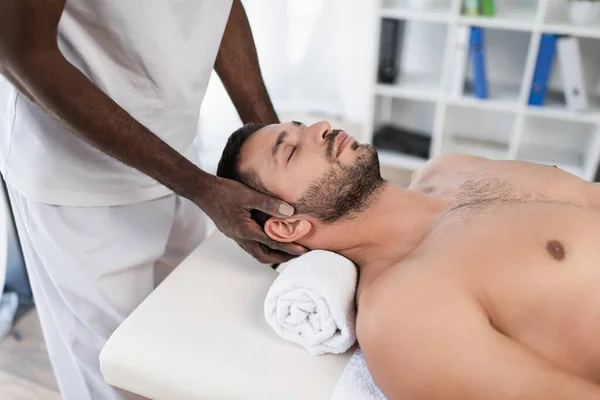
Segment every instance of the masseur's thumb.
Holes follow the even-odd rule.
[[[259,210],[276,217],[284,218],[292,216],[294,213],[294,208],[290,205],[272,197],[266,195],[258,194],[255,199],[254,203],[251,208]]]

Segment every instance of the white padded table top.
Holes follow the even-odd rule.
[[[285,342],[276,335],[264,320],[263,305],[266,294],[277,273],[268,266],[260,264],[219,232],[210,237],[192,254],[130,315],[111,337],[100,355],[101,371],[109,384],[155,399],[262,399],[309,399],[314,400],[329,399],[352,354],[350,350],[345,355],[313,357],[299,346]]]

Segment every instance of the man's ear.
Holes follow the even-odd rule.
[[[306,236],[312,230],[312,224],[307,220],[295,217],[282,219],[283,218],[272,217],[265,223],[264,230],[267,235],[273,240],[286,243],[295,242]]]

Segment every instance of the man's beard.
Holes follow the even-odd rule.
[[[341,132],[335,130],[327,138],[328,144],[325,158],[333,165],[323,176],[312,182],[300,199],[293,204],[298,213],[308,214],[326,223],[333,223],[345,219],[351,219],[365,210],[374,200],[385,182],[381,176],[378,156],[374,146],[354,142],[350,148],[354,151],[360,151],[355,163],[351,165],[344,165],[333,157],[334,138]]]

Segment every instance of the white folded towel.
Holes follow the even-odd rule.
[[[357,349],[354,354],[341,377],[333,393],[332,400],[386,400],[386,398],[372,378],[365,361],[361,350]]]
[[[357,279],[357,273],[355,265],[345,257],[329,251],[315,250],[291,261],[277,278],[269,290],[265,302],[264,312],[267,322],[282,338],[302,346],[312,355],[318,355],[330,353],[337,354],[346,352],[356,341],[356,313],[355,298]]]

